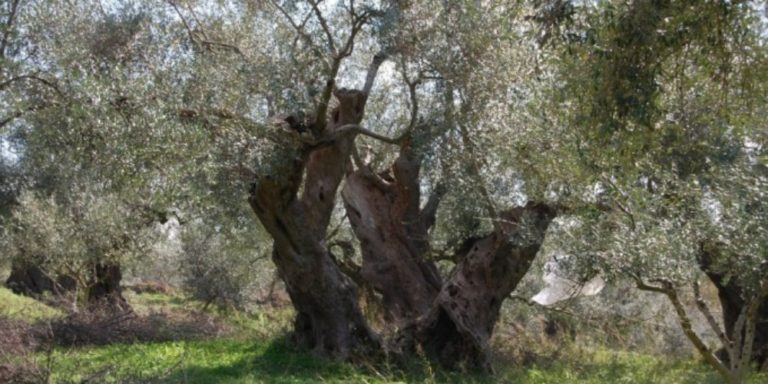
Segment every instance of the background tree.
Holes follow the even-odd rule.
[[[705,358],[730,381],[739,382],[749,361],[763,359],[762,352],[752,354],[753,345],[764,339],[754,332],[764,300],[765,252],[757,249],[738,254],[713,250],[726,244],[761,244],[763,227],[745,216],[743,224],[726,224],[716,213],[726,204],[735,209],[742,204],[753,207],[758,221],[762,210],[754,202],[764,178],[756,158],[765,146],[754,139],[763,136],[759,121],[765,94],[763,74],[754,71],[766,64],[761,42],[763,26],[755,3],[728,4],[704,1],[688,4],[674,2],[634,1],[572,8],[570,23],[561,23],[561,41],[560,82],[554,87],[553,100],[564,106],[563,127],[557,134],[570,135],[571,146],[561,153],[568,162],[570,175],[559,175],[562,184],[569,187],[571,200],[597,204],[597,210],[582,218],[580,233],[563,238],[563,246],[588,257],[581,259],[589,264],[597,263],[611,273],[634,279],[640,288],[665,294],[677,308],[684,331]],[[697,282],[704,270],[719,289],[726,327],[723,333],[709,314],[710,324],[718,333],[731,357],[718,359],[691,329],[689,316],[679,302],[680,288]],[[738,330],[733,327],[737,317],[744,319]],[[732,255],[726,271],[721,266]],[[750,233],[749,240],[735,233]],[[720,265],[716,273],[711,266]]]

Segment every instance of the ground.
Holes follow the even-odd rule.
[[[522,363],[498,355],[494,376],[476,376],[464,373],[443,372],[418,357],[405,369],[386,364],[348,364],[329,361],[292,349],[285,336],[290,324],[291,310],[285,307],[264,307],[251,314],[232,310],[201,312],[199,303],[179,295],[129,293],[127,297],[136,311],[136,316],[119,327],[108,328],[116,335],[114,340],[83,337],[60,338],[48,337],[29,348],[10,348],[7,342],[0,347],[0,374],[16,369],[20,374],[13,379],[59,383],[395,383],[403,382],[508,383],[719,383],[714,372],[695,359],[632,353],[600,347],[580,347],[572,343],[561,346],[554,352],[536,352]],[[0,288],[0,317],[9,324],[23,324],[34,330],[33,324],[60,324],[63,314],[59,311]],[[749,380],[752,384],[768,382],[768,376],[754,376]]]

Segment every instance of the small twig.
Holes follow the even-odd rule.
[[[205,39],[200,39],[197,37],[181,11],[173,0],[168,0],[168,2],[180,18],[187,32],[191,42],[200,44],[209,49],[212,47],[219,47],[228,49],[239,55],[244,61],[248,62],[248,59],[239,47],[235,45],[227,43],[213,41],[209,39],[204,29],[200,28],[200,33]],[[192,8],[189,9],[189,10],[199,27],[201,24]]]
[[[300,25],[296,24],[295,22],[288,12],[275,0],[271,0],[271,4],[276,7],[297,33],[308,45],[313,52],[320,58],[324,56],[322,52],[316,45],[314,41],[309,34],[308,35],[304,28],[306,22],[308,18]],[[330,70],[328,63],[324,61],[327,70]]]

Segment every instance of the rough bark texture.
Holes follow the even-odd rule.
[[[342,195],[351,225],[360,242],[363,259],[361,271],[362,278],[382,295],[385,316],[388,321],[399,323],[412,320],[427,312],[438,293],[441,285],[440,277],[434,264],[423,258],[429,247],[428,230],[433,223],[438,200],[441,193],[437,192],[424,207],[420,208],[420,194],[419,177],[421,158],[414,153],[407,139],[402,145],[399,156],[392,166],[392,172],[375,175],[365,166],[356,170],[347,177]]]
[[[87,301],[89,305],[101,309],[106,309],[124,311],[130,310],[130,306],[122,295],[122,285],[121,287],[122,274],[120,264],[116,263],[101,262],[95,263],[89,268],[89,274],[87,294]]]
[[[730,340],[734,340],[734,329],[740,314],[746,305],[744,288],[739,285],[738,279],[729,278],[716,267],[718,260],[722,257],[717,244],[707,243],[702,244],[699,261],[703,270],[717,288],[723,315],[723,322],[726,334]],[[758,309],[757,318],[753,343],[752,361],[756,363],[758,367],[766,368],[768,364],[768,300],[763,300]],[[728,355],[724,350],[718,353],[721,360],[728,361]]]
[[[489,371],[488,344],[503,301],[511,293],[528,270],[540,247],[549,224],[555,216],[555,210],[543,204],[530,203],[524,207],[512,209],[502,213],[495,231],[484,237],[477,239],[468,250],[442,288],[429,313],[407,328],[400,335],[401,346],[407,350],[415,350],[419,348],[446,367]]]
[[[332,212],[338,187],[348,167],[354,136],[350,134],[337,137],[317,147],[305,145],[293,154],[287,151],[282,163],[291,165],[274,176],[261,178],[254,183],[249,200],[250,205],[274,240],[273,259],[286,286],[297,313],[294,328],[294,337],[299,344],[321,355],[345,359],[352,355],[379,349],[378,341],[367,325],[357,304],[354,287],[335,264],[325,242],[326,231]],[[334,93],[340,104],[333,111],[321,135],[332,137],[336,129],[347,124],[358,124],[362,118],[367,94],[353,90],[340,90]],[[303,178],[303,193],[297,197]],[[300,128],[292,123],[294,129]]]
[[[11,272],[5,284],[9,289],[15,293],[35,297],[42,295],[47,291],[55,295],[60,295],[75,289],[75,281],[71,277],[63,276],[54,279],[43,269],[37,265],[30,264],[12,263]]]

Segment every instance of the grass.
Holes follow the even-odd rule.
[[[280,338],[269,340],[223,340],[125,345],[119,345],[75,351],[58,351],[54,357],[54,382],[89,382],[238,383],[424,383],[450,382],[455,383],[497,383],[555,384],[576,383],[590,384],[607,383],[626,383],[713,384],[721,382],[713,372],[695,361],[604,350],[571,355],[550,364],[528,367],[502,367],[494,376],[477,376],[433,370],[424,364],[407,371],[384,368],[367,368],[323,360],[291,349]],[[750,383],[765,383],[768,376],[753,376]]]
[[[255,383],[262,382],[285,383],[312,383],[337,378],[347,380],[362,375],[349,365],[324,361],[303,353],[293,352],[281,340],[263,341],[254,341],[229,339],[193,342],[184,341],[163,343],[124,345],[115,345],[78,351],[59,351],[54,357],[54,382],[81,382],[85,379],[97,382],[114,383],[123,381],[185,383]]]
[[[63,315],[63,312],[59,310],[46,305],[34,299],[23,296],[17,295],[5,287],[0,287],[0,317],[16,320],[20,320],[32,322],[40,320],[49,320]]]
[[[58,347],[50,353],[37,353],[38,365],[50,368],[50,382],[57,383],[375,383],[481,383],[568,384],[629,383],[712,384],[721,382],[715,372],[694,359],[617,351],[605,348],[580,348],[574,345],[558,346],[556,353],[543,351],[525,367],[502,359],[495,364],[497,370],[493,376],[482,376],[442,371],[433,367],[424,360],[416,358],[408,368],[400,369],[384,364],[374,365],[358,365],[329,361],[291,348],[284,339],[292,315],[289,309],[269,309],[254,314],[211,310],[210,314],[219,321],[225,321],[233,330],[224,336],[203,340],[178,340],[162,342],[119,344],[95,347],[67,348]],[[138,313],[199,311],[200,304],[184,297],[155,294],[128,294],[128,298]],[[46,319],[59,314],[56,310],[0,289],[0,316],[19,315],[22,308],[25,312],[24,318]],[[768,375],[752,375],[749,382],[755,384],[768,382]],[[533,344],[529,349],[547,349]]]

